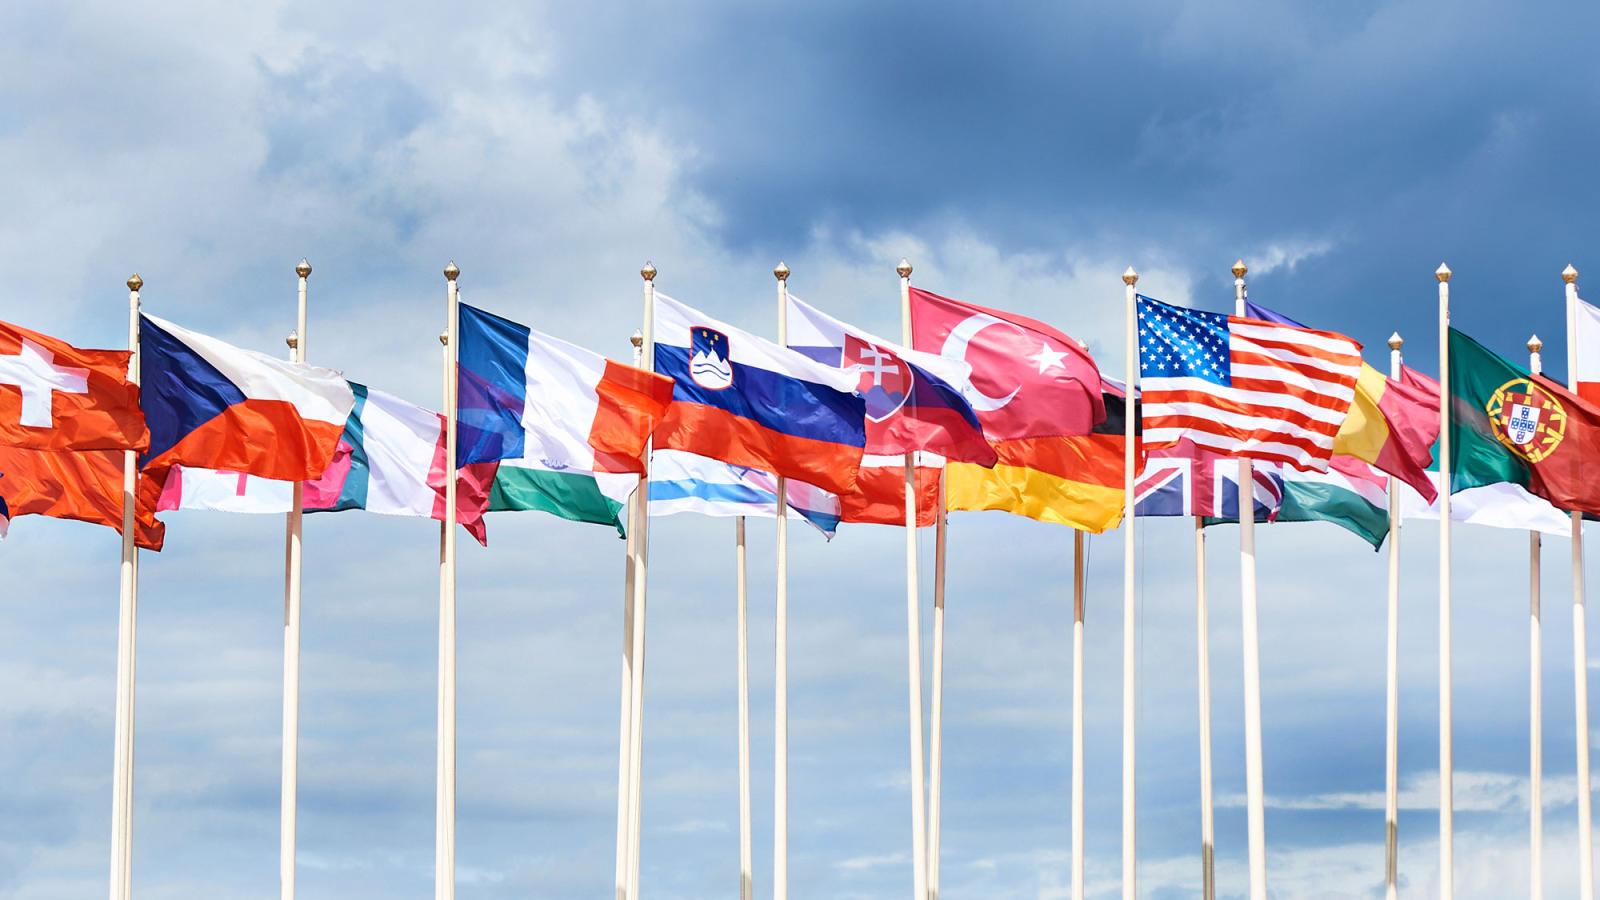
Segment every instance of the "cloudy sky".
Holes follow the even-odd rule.
[[[88,345],[122,345],[127,274],[141,272],[149,311],[275,354],[294,319],[294,261],[312,260],[310,358],[420,403],[437,404],[445,261],[456,260],[470,302],[621,357],[640,316],[639,265],[653,259],[662,291],[754,330],[774,329],[773,264],[787,261],[796,295],[882,334],[897,328],[896,261],[906,255],[928,289],[1041,317],[1086,340],[1105,367],[1120,370],[1121,269],[1136,265],[1146,294],[1215,310],[1231,304],[1229,264],[1245,257],[1255,301],[1363,341],[1373,362],[1398,329],[1414,365],[1435,369],[1434,266],[1452,265],[1456,323],[1510,356],[1537,330],[1556,373],[1566,369],[1559,270],[1569,261],[1600,278],[1592,155],[1600,130],[1591,52],[1600,14],[1595,4],[1462,2],[1010,4],[456,4],[48,4],[25,1],[0,7],[0,317]],[[612,878],[622,547],[611,531],[524,513],[493,520],[491,549],[463,544],[460,580],[460,897],[604,897]],[[279,519],[173,514],[166,553],[144,559],[140,622],[134,881],[139,898],[276,897],[283,526]],[[299,874],[303,898],[428,898],[432,890],[437,527],[352,513],[307,522]],[[950,898],[1065,898],[1069,837],[1070,532],[997,514],[964,514],[950,525],[943,894]],[[1278,525],[1259,534],[1270,872],[1276,897],[1368,897],[1382,886],[1384,560],[1353,535],[1318,525]],[[791,886],[796,897],[903,898],[910,883],[903,578],[898,530],[848,526],[831,546],[804,529],[791,536]],[[0,897],[77,900],[104,891],[108,857],[118,549],[114,534],[80,524],[22,520],[0,552]],[[734,896],[738,886],[732,522],[675,518],[653,529],[643,844],[643,888],[653,899]],[[1457,886],[1460,897],[1513,896],[1527,883],[1527,538],[1461,529],[1456,547]],[[1193,897],[1200,878],[1192,543],[1184,521],[1138,524],[1140,887],[1146,897]],[[1423,522],[1407,529],[1401,645],[1402,893],[1426,897],[1436,884],[1437,529]],[[1113,897],[1119,872],[1121,533],[1092,540],[1087,654],[1089,886]],[[1236,530],[1210,534],[1220,895],[1246,889]],[[1567,541],[1546,541],[1546,886],[1553,897],[1575,893],[1577,846]],[[770,896],[773,555],[770,523],[752,523],[750,589],[757,896]]]

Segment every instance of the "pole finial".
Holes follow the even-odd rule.
[[[444,277],[449,281],[453,282],[457,280],[460,273],[459,269],[453,261],[450,261],[443,270]]]
[[[781,260],[773,270],[773,274],[778,281],[782,282],[786,281],[790,274],[790,270],[784,262]]]
[[[144,282],[138,273],[133,273],[127,280],[126,284],[130,291],[136,292],[141,290]]]
[[[1532,353],[1539,353],[1542,349],[1543,343],[1536,333],[1529,338],[1527,345],[1527,349]]]
[[[1442,283],[1449,283],[1452,273],[1451,269],[1442,261],[1435,273],[1437,280]]]
[[[1392,333],[1387,342],[1388,347],[1392,350],[1398,351],[1403,347],[1404,341],[1401,335],[1397,331]]]
[[[1133,267],[1129,266],[1122,275],[1122,279],[1125,284],[1129,286],[1135,285],[1139,279],[1139,275]]]
[[[1247,267],[1241,257],[1231,267],[1232,274],[1237,278],[1243,278],[1248,271]]]
[[[440,344],[447,346],[448,344],[448,331],[441,331],[438,337]]]
[[[908,259],[903,257],[896,266],[896,272],[902,278],[909,278],[913,271],[913,268]]]
[[[1564,282],[1568,284],[1574,284],[1578,277],[1578,271],[1570,262],[1564,269],[1561,274]]]
[[[295,266],[295,271],[300,278],[306,278],[312,273],[312,267],[304,256],[301,261]]]
[[[657,270],[651,261],[647,261],[640,271],[641,276],[646,282],[653,281],[657,274]]]
[[[630,338],[630,344],[635,348],[640,348],[643,344],[643,335],[641,330],[635,329]]]
[[[285,341],[286,345],[290,348],[293,349],[298,347],[299,340],[298,331],[292,331],[286,336]]]

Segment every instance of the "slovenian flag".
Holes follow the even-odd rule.
[[[675,379],[672,402],[655,436],[657,447],[680,450],[795,479],[838,494],[854,491],[865,444],[865,401],[854,392],[860,376],[818,362],[801,354],[718,321],[657,292],[654,313],[654,365],[657,372]]]
[[[489,487],[489,510],[541,510],[575,521],[611,524],[622,530],[621,511],[644,470],[644,449],[672,395],[672,379],[623,364],[462,303],[460,307],[458,390],[458,466],[498,462]]]
[[[654,450],[651,457],[649,489],[649,515],[655,517],[684,513],[691,513],[715,517],[738,517],[777,518],[777,484],[774,475],[758,470],[743,468],[692,454],[670,450]],[[785,486],[788,507],[829,539],[833,537],[841,520],[840,497],[796,480],[787,480]]]
[[[156,474],[176,465],[240,472],[265,478],[293,481],[318,477],[332,460],[355,400],[348,382],[336,371],[244,350],[153,316],[140,316],[141,405],[150,430],[149,448],[141,458],[141,468]]]

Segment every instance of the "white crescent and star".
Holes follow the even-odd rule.
[[[983,330],[992,326],[1005,326],[1026,337],[1025,333],[1019,326],[986,314],[972,315],[958,323],[946,338],[940,353],[944,357],[965,361],[968,346]],[[994,412],[1004,407],[1020,393],[1020,385],[1002,398],[986,395],[973,384],[969,379],[962,387],[963,394],[975,410],[981,412]],[[1043,342],[1037,352],[1024,358],[1034,363],[1039,373],[1044,374],[1054,368],[1065,368],[1063,360],[1069,354],[1053,350]]]

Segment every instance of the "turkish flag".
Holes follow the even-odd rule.
[[[74,520],[121,529],[123,513],[124,451],[51,452],[0,446],[0,496],[13,519],[30,514]],[[154,518],[155,501],[160,488],[147,478],[142,478],[136,509],[135,541],[138,547],[160,551],[164,540],[164,525]]]
[[[31,330],[0,321],[0,446],[56,451],[83,450],[145,450],[150,438],[140,406],[138,387],[128,379],[130,351],[84,350]]]
[[[987,441],[1087,435],[1106,417],[1099,370],[1088,352],[1075,340],[1048,325],[1020,315],[990,309],[912,288],[909,297],[914,349],[964,361],[973,368],[968,384],[960,385],[963,395],[977,414]]]

